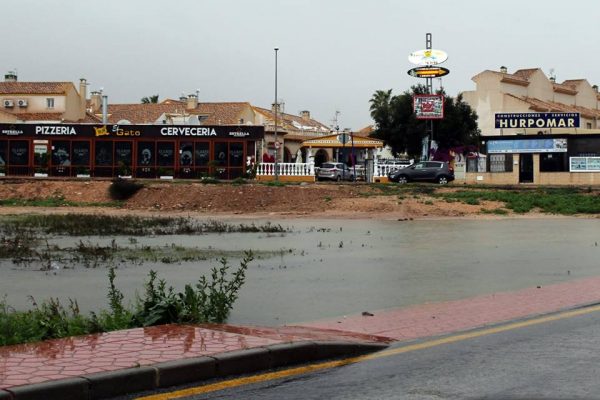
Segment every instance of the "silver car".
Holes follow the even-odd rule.
[[[345,180],[354,181],[354,177],[352,169],[348,167],[345,163],[333,162],[327,162],[322,164],[318,171],[317,176],[317,180],[331,180],[338,181]]]

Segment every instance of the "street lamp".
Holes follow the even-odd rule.
[[[275,160],[274,169],[275,167],[275,180],[278,181],[278,140],[277,136],[278,122],[278,100],[277,85],[278,81],[277,76],[277,60],[278,52],[279,48],[274,48],[275,52],[275,100],[274,105],[275,103],[275,115],[274,120],[275,124],[274,133]]]

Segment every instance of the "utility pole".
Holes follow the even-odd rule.
[[[274,170],[275,176],[275,181],[278,181],[279,176],[278,169],[278,136],[277,138],[278,130],[278,111],[279,111],[277,86],[278,82],[277,72],[278,72],[277,60],[278,52],[279,48],[275,48],[275,104],[275,111],[274,124],[275,122],[274,133],[275,161],[274,165],[275,171]]]
[[[433,121],[434,120],[430,119],[426,121],[426,133],[428,137],[427,154],[425,159],[429,160],[431,156],[431,147],[433,140]],[[427,77],[426,80],[427,94],[433,94],[433,77]],[[432,47],[432,33],[426,33],[426,49],[431,51]]]

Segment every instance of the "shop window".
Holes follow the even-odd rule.
[[[540,172],[564,172],[568,171],[567,154],[565,153],[544,153],[540,155]]]
[[[9,164],[17,166],[24,166],[28,165],[29,161],[29,142],[27,141],[15,140],[17,141],[10,141],[9,146]]]
[[[180,159],[179,164],[183,167],[191,167],[193,164],[193,156],[194,152],[193,143],[189,142],[181,142],[180,145]]]
[[[7,159],[7,153],[8,143],[9,142],[0,140],[0,167],[2,167],[6,165]]]
[[[157,161],[159,166],[174,167],[174,142],[157,142],[157,157],[158,157]]]
[[[122,176],[126,176],[131,175],[132,153],[133,143],[128,141],[117,141],[114,145],[115,157],[114,155],[115,162],[118,168],[118,174]]]
[[[244,158],[243,160],[244,153],[244,149],[243,142],[231,142],[229,148],[229,165],[232,167],[244,167]]]
[[[489,164],[489,172],[493,172],[497,173],[502,172],[513,172],[513,154],[488,154]]]
[[[138,142],[137,147],[137,165],[140,167],[154,167],[156,158],[155,153],[155,142]]]
[[[52,141],[52,165],[57,166],[71,166],[71,142],[67,141]]]
[[[72,164],[79,166],[84,166],[88,167],[90,163],[90,142],[86,141],[75,141],[72,145]]]
[[[214,148],[214,157],[215,165],[220,166],[227,166],[228,154],[228,143],[226,142],[216,142]]]
[[[101,166],[105,167],[113,165],[113,141],[97,141],[95,147],[95,162],[96,166]]]
[[[195,165],[197,166],[204,167],[208,166],[209,160],[210,162],[209,142],[196,142],[195,145],[195,153],[194,151]]]

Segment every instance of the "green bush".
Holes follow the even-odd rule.
[[[134,308],[126,307],[123,303],[124,296],[115,285],[116,273],[114,267],[109,270],[109,285],[107,297],[109,302],[109,309],[86,316],[81,314],[76,301],[69,300],[69,306],[65,307],[56,299],[51,298],[38,305],[32,297],[33,309],[26,311],[17,311],[8,305],[5,298],[0,301],[0,346],[16,344],[86,334],[168,323],[204,323],[209,322],[220,323],[225,321],[238,297],[238,293],[245,280],[245,274],[249,264],[253,259],[252,252],[246,252],[237,270],[230,274],[227,259],[221,258],[219,267],[212,267],[210,279],[202,275],[195,285],[186,285],[184,291],[178,293],[171,287],[167,288],[166,280],[157,280],[156,272],[151,271],[145,286],[145,294],[143,298],[138,298]]]

